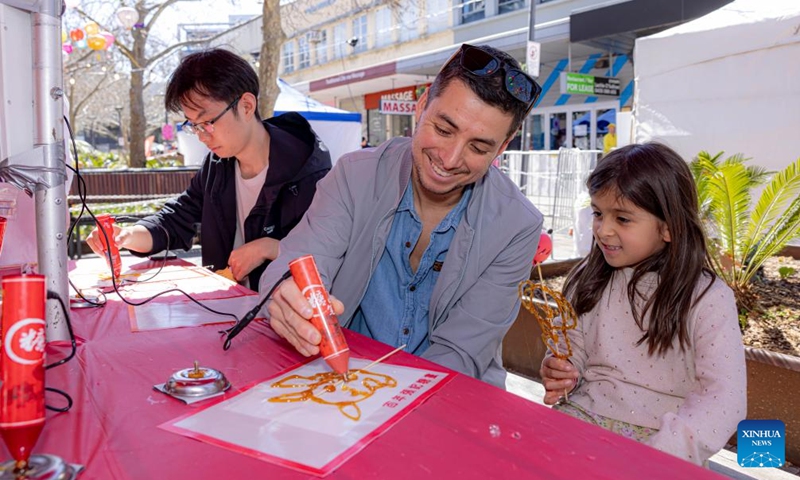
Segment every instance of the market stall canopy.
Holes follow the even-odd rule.
[[[800,3],[795,0],[737,0],[722,8],[698,19],[651,36],[637,39],[634,55],[636,86],[634,113],[634,141],[657,140],[668,144],[689,160],[702,150],[732,154],[740,152],[752,159],[751,164],[778,171],[800,156],[796,139],[800,116],[800,64],[800,36],[796,33],[800,20]]]

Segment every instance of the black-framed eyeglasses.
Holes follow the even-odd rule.
[[[194,124],[187,120],[181,125],[181,130],[190,134],[199,135],[200,133],[211,134],[214,132],[214,123],[218,121],[221,117],[235,106],[241,97],[237,97],[234,101],[229,104],[220,114],[210,120]]]
[[[488,77],[502,69],[505,74],[504,83],[505,90],[516,99],[527,105],[525,116],[531,111],[542,90],[538,83],[526,73],[511,66],[491,53],[473,45],[463,44],[444,65],[448,65],[460,53],[460,65],[469,73],[478,77]]]

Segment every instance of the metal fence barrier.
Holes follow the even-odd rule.
[[[563,149],[556,151],[506,151],[500,159],[500,168],[517,184],[524,195],[538,208],[545,218],[545,229],[552,229],[554,234],[567,236],[575,223],[575,202],[581,195],[587,193],[585,182],[596,163],[601,152],[597,150]]]

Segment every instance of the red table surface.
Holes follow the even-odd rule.
[[[159,425],[204,406],[205,401],[189,406],[153,390],[152,385],[165,382],[174,371],[191,366],[195,360],[224,372],[235,389],[271,376],[305,359],[266,326],[252,324],[235,339],[230,351],[223,351],[218,326],[209,326],[131,333],[126,305],[112,300],[103,308],[72,311],[73,328],[80,341],[76,359],[46,372],[46,385],[68,391],[75,403],[68,413],[48,412],[46,425],[33,452],[54,454],[87,467],[80,479],[116,479],[317,478],[160,429]],[[451,478],[468,479],[507,478],[577,479],[582,478],[633,479],[724,478],[714,473],[554,411],[459,373],[453,380],[326,478],[364,479]],[[373,359],[391,351],[391,347],[347,330],[346,336],[353,355]],[[392,355],[390,362],[421,368],[442,368],[405,352]],[[62,357],[69,349],[63,341],[48,344],[48,363]],[[48,402],[57,405],[61,398],[48,393]],[[500,435],[494,438],[490,432],[490,425],[499,427]],[[4,447],[2,457],[9,458]]]

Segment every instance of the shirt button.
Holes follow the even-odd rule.
[[[403,330],[403,334],[406,335],[410,334],[409,333],[409,328],[404,328]]]
[[[410,286],[409,290],[413,292],[416,290],[416,286],[412,285],[413,286]]]
[[[410,248],[411,247],[411,243],[410,242],[406,242],[405,245],[406,248]]]

